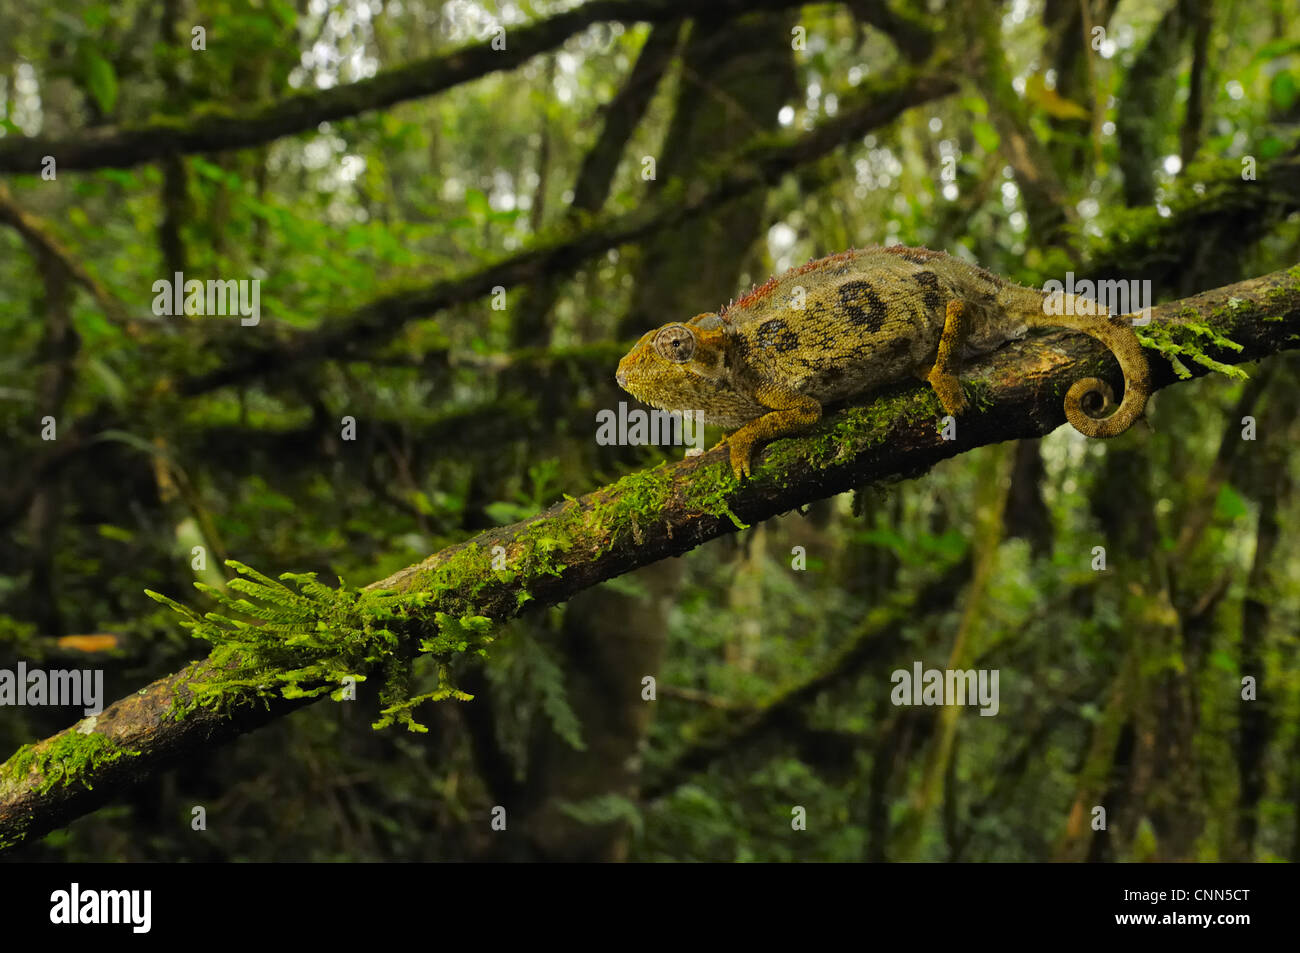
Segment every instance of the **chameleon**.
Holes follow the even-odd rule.
[[[699,411],[702,422],[736,429],[717,445],[729,447],[729,461],[737,478],[748,478],[755,445],[802,431],[820,419],[824,405],[915,377],[929,383],[946,414],[957,416],[969,406],[958,377],[962,360],[1022,337],[1030,327],[1061,327],[1083,332],[1101,341],[1116,356],[1124,376],[1124,396],[1117,408],[1110,385],[1097,378],[1080,378],[1065,393],[1064,410],[1067,420],[1086,437],[1108,438],[1126,431],[1142,414],[1151,389],[1148,363],[1130,323],[1087,300],[1068,295],[1058,297],[1059,307],[1048,308],[1049,293],[1018,285],[971,263],[939,251],[896,245],[855,249],[817,259],[773,278],[729,306],[647,332],[619,363],[615,381],[636,399],[665,411]]]

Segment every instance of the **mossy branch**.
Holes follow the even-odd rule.
[[[753,478],[738,484],[722,450],[633,474],[577,499],[567,498],[531,520],[488,531],[358,591],[325,587],[307,575],[286,574],[294,589],[248,570],[237,590],[257,601],[228,597],[227,610],[281,628],[256,633],[247,618],[205,617],[177,604],[198,635],[216,640],[220,649],[207,659],[154,683],[68,730],[23,749],[0,768],[0,851],[61,826],[185,755],[200,752],[337,690],[339,674],[375,666],[386,679],[386,714],[401,719],[421,697],[447,697],[455,692],[442,679],[448,662],[485,644],[489,626],[532,608],[563,602],[581,590],[778,514],[867,483],[918,475],[942,460],[983,445],[1045,434],[1063,423],[1062,395],[1079,376],[1101,376],[1120,385],[1119,367],[1099,343],[1084,335],[1056,332],[1005,347],[962,370],[976,395],[975,408],[961,418],[955,440],[943,440],[937,425],[942,413],[931,391],[919,386],[897,388],[829,414],[809,435],[774,442],[759,456]],[[1177,354],[1192,377],[1263,358],[1300,343],[1300,271],[1300,266],[1155,307],[1145,337],[1157,389],[1181,379],[1162,354]],[[439,685],[427,696],[409,694],[409,659],[424,652],[439,666]]]
[[[328,693],[336,701],[344,700],[371,671],[383,671],[385,708],[376,729],[399,721],[415,732],[427,730],[410,715],[413,708],[424,700],[471,699],[446,683],[446,667],[456,656],[489,643],[492,620],[477,616],[455,618],[427,607],[434,594],[425,592],[397,594],[383,589],[353,590],[342,584],[335,589],[316,581],[316,573],[284,573],[275,581],[236,560],[225,563],[241,575],[227,586],[252,598],[237,598],[199,581],[193,585],[239,619],[216,612],[201,614],[159,593],[146,590],[148,596],[176,611],[194,636],[212,643],[211,671],[189,683],[189,697],[174,704],[173,715],[179,720],[198,707],[227,708],[232,700],[316,698]],[[419,651],[438,662],[438,686],[433,692],[412,696],[414,645],[418,641]],[[416,638],[432,630],[438,633],[435,638]]]
[[[327,89],[300,92],[251,108],[210,105],[188,117],[156,119],[147,123],[87,129],[67,138],[13,137],[0,139],[0,172],[37,174],[46,155],[56,157],[60,171],[128,167],[174,155],[218,152],[263,145],[282,137],[313,130],[321,123],[343,119],[436,93],[494,72],[518,68],[533,57],[555,48],[596,22],[665,22],[696,13],[697,0],[592,0],[584,5],[526,25],[507,29],[505,49],[493,48],[491,34],[449,52],[423,58],[356,82]],[[712,7],[723,15],[799,6],[805,0],[712,0]]]

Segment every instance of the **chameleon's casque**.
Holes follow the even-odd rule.
[[[819,419],[823,405],[918,375],[930,383],[947,414],[960,414],[967,405],[957,377],[961,358],[989,351],[1024,334],[1030,326],[1065,327],[1088,333],[1105,344],[1119,360],[1125,379],[1124,399],[1117,409],[1108,384],[1092,377],[1075,382],[1064,399],[1066,418],[1080,433],[1107,438],[1127,430],[1142,412],[1150,392],[1148,364],[1128,320],[1094,312],[1093,303],[1065,295],[1061,314],[1047,313],[1045,292],[1019,286],[961,259],[927,249],[892,246],[847,251],[811,262],[772,279],[728,308],[650,331],[620,362],[615,380],[637,399],[664,410],[701,411],[704,422],[740,428],[725,439],[735,473],[747,476],[754,444],[801,430]],[[1081,404],[1091,396],[1100,413],[1115,409],[1109,416],[1090,417]]]

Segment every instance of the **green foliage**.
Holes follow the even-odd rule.
[[[59,785],[70,785],[77,781],[89,789],[94,787],[89,778],[95,770],[122,757],[137,756],[140,752],[122,748],[105,735],[91,731],[82,732],[79,725],[77,730],[66,731],[49,744],[25,745],[0,767],[0,777],[12,781],[25,778],[33,769],[42,776],[36,790],[42,794]],[[83,725],[93,729],[93,718],[89,718]]]
[[[519,632],[493,652],[493,664],[485,671],[493,690],[497,743],[510,758],[516,779],[522,781],[527,775],[529,750],[538,716],[544,716],[555,734],[574,750],[585,750],[581,724],[568,702],[564,672],[556,660],[553,651],[543,641],[526,632]]]
[[[35,626],[29,622],[25,622],[0,613],[0,649],[17,657],[39,658],[43,653],[40,641],[35,634]]]
[[[517,492],[513,501],[500,501],[486,505],[485,512],[500,525],[504,525],[530,518],[540,512],[547,501],[559,491],[560,461],[551,458],[528,467],[529,487]]]
[[[1220,349],[1242,351],[1242,345],[1226,337],[1220,330],[1201,321],[1197,313],[1189,309],[1179,323],[1155,323],[1135,329],[1143,346],[1156,350],[1168,359],[1179,377],[1186,379],[1194,376],[1182,359],[1188,359],[1208,369],[1232,378],[1244,380],[1249,376],[1242,367],[1222,362],[1210,356],[1205,349],[1208,344]],[[1234,310],[1238,299],[1231,299],[1227,307]]]
[[[967,551],[969,541],[957,531],[949,531],[937,536],[929,533],[922,533],[905,536],[889,526],[856,532],[852,535],[856,542],[886,547],[896,554],[901,560],[910,565],[932,565],[938,560],[950,562]]]
[[[605,794],[578,802],[562,802],[559,808],[566,814],[584,824],[594,826],[624,821],[628,822],[634,836],[641,836],[644,829],[644,821],[642,809],[635,801],[617,794]]]
[[[85,80],[101,111],[106,114],[111,113],[116,102],[118,90],[116,75],[111,64],[102,56],[90,50],[85,56]]]
[[[355,590],[342,583],[335,589],[317,581],[315,573],[282,573],[278,579],[293,583],[293,589],[233,559],[225,562],[242,576],[229,582],[228,588],[250,598],[239,598],[200,582],[193,584],[230,613],[199,613],[163,595],[147,590],[147,595],[177,612],[192,636],[213,644],[210,670],[187,683],[189,698],[173,706],[178,719],[197,706],[214,708],[264,697],[307,698],[328,694],[337,701],[343,698],[350,684],[366,680],[368,672],[382,671],[382,718],[373,726],[378,729],[399,722],[412,731],[427,730],[412,718],[411,709],[426,701],[470,698],[448,682],[448,664],[469,652],[481,652],[492,641],[490,620],[480,616],[453,617],[430,609],[429,592],[398,593],[386,590]],[[413,661],[412,642],[428,630],[437,634],[420,640],[419,649],[437,662],[437,685],[431,692],[415,693],[412,689]]]

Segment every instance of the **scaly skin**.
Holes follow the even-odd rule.
[[[1112,437],[1129,428],[1141,414],[1150,392],[1149,367],[1128,320],[1093,311],[1097,306],[1079,297],[1067,302],[1074,314],[1046,314],[1047,293],[1019,286],[960,259],[927,249],[890,246],[848,251],[811,262],[772,279],[730,307],[649,331],[619,363],[616,379],[632,396],[659,409],[701,412],[704,422],[738,429],[725,439],[736,476],[749,476],[752,450],[760,442],[801,431],[819,419],[824,405],[915,376],[930,382],[946,414],[958,415],[968,406],[957,375],[963,358],[984,353],[1023,335],[1029,327],[1064,327],[1084,332],[1100,340],[1117,356],[1125,378],[1124,398],[1116,409],[1110,387],[1096,377],[1076,381],[1064,399],[1066,417],[1077,430],[1090,437]],[[1091,417],[1081,406],[1090,395],[1099,405],[1104,417]]]

